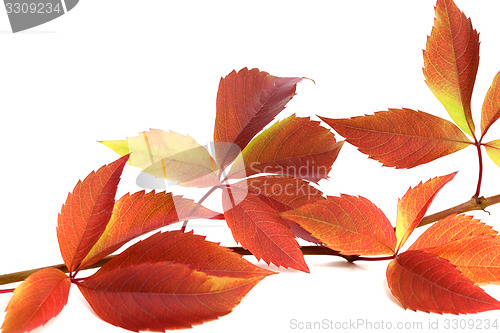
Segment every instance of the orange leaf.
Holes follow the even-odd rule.
[[[312,186],[306,181],[292,177],[278,176],[272,176],[270,175],[251,178],[247,179],[233,185],[242,188],[246,186],[249,193],[256,196],[265,203],[276,211],[276,214],[284,212],[324,198],[321,191]],[[294,235],[310,242],[320,244],[321,242],[295,222],[285,218],[285,219]]]
[[[498,233],[489,226],[470,216],[453,214],[435,223],[426,230],[409,248],[409,250],[422,250],[426,251],[431,248],[441,246],[454,241],[469,237],[488,235],[492,236],[496,236]]]
[[[424,73],[427,85],[444,106],[455,123],[465,132],[474,137],[474,125],[471,113],[471,98],[479,62],[479,34],[474,30],[470,21],[451,0],[438,0],[436,5],[434,25],[431,34],[427,40],[426,50],[424,50]]]
[[[222,202],[225,216],[228,225],[232,232],[233,238],[252,253],[258,259],[262,259],[267,263],[273,263],[278,266],[309,272],[302,253],[298,244],[286,221],[281,217],[277,215],[277,211],[268,205],[257,196],[248,193],[246,187],[239,184],[235,184],[224,189]]]
[[[277,122],[253,139],[245,148],[235,161],[229,173],[227,178],[242,178],[259,173],[270,173],[294,177],[316,182],[327,177],[333,163],[336,159],[344,142],[337,143],[333,134],[325,128],[320,126],[319,122],[293,115],[283,120]]]
[[[454,178],[457,172],[448,175],[434,178],[424,183],[421,183],[412,189],[411,187],[402,198],[398,202],[397,212],[396,231],[397,242],[396,253],[402,247],[407,239],[423,218],[427,210],[437,194],[442,188],[446,184]]]
[[[220,81],[217,97],[217,110],[214,133],[216,157],[219,166],[224,167],[231,163],[257,133],[261,131],[278,113],[282,111],[295,94],[296,84],[303,79],[296,77],[283,78],[272,76],[266,72],[262,72],[257,69],[250,69],[244,68],[238,72],[233,71]]]
[[[94,311],[104,320],[114,325],[133,331],[163,331],[167,329],[188,328],[227,314],[237,305],[250,289],[271,272],[254,266],[226,249],[218,249],[216,244],[204,241],[202,237],[188,233],[174,232],[154,235],[149,239],[135,244],[103,266],[97,273],[77,285]]]
[[[396,239],[393,228],[387,218],[382,211],[366,198],[343,195],[339,197],[330,197],[281,214],[284,217],[297,223],[329,247],[342,253],[348,255],[352,254],[363,255],[394,254]]]
[[[446,260],[434,254],[416,250],[400,253],[389,265],[387,269],[387,278],[389,287],[392,293],[406,309],[425,312],[461,314],[470,313],[476,313],[491,310],[500,309],[500,303],[466,277],[453,265]]]
[[[482,136],[484,136],[492,124],[500,118],[500,72],[498,72],[494,79],[492,84],[487,93],[482,107],[481,124],[481,128]]]
[[[433,253],[449,261],[454,265],[467,277],[475,283],[487,283],[500,282],[500,238],[497,237],[491,236],[475,236],[463,238],[440,246],[423,250],[426,252]]]
[[[104,231],[111,216],[115,200],[115,195],[122,171],[128,159],[129,155],[125,155],[114,162],[108,165],[101,167],[97,172],[93,172],[88,175],[83,182],[79,181],[72,192],[68,196],[65,204],[64,204],[58,217],[57,234],[59,245],[63,259],[70,272],[77,268]]]
[[[458,127],[448,121],[424,112],[405,109],[391,109],[387,111],[377,112],[373,115],[355,117],[348,119],[335,119],[319,117],[346,139],[346,141],[358,147],[359,151],[380,162],[385,166],[400,168],[410,168],[424,164],[462,149],[472,144]]]
[[[27,332],[45,324],[52,318],[58,315],[65,305],[66,305],[71,284],[68,276],[59,270],[54,268],[46,268],[32,274],[22,283],[15,289],[14,294],[9,303],[6,310],[7,312],[2,328],[2,333],[18,333]]]
[[[89,266],[117,250],[126,243],[136,237],[164,226],[180,221],[199,218],[204,218],[208,219],[217,215],[217,213],[181,196],[174,196],[170,193],[160,192],[161,193],[139,191],[133,194],[126,194],[116,202],[113,211],[111,218],[104,231],[99,239],[92,248],[82,263],[81,267]]]

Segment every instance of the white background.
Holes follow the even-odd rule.
[[[12,34],[5,11],[0,10],[0,133],[1,143],[0,240],[0,274],[62,262],[57,243],[55,227],[58,213],[70,190],[91,171],[116,159],[116,155],[96,140],[121,139],[151,128],[168,129],[193,136],[200,143],[211,141],[215,116],[215,100],[219,79],[235,69],[256,67],[277,76],[302,76],[314,79],[316,85],[307,80],[298,85],[297,94],[279,118],[295,113],[301,116],[349,117],[399,107],[418,109],[449,119],[445,110],[424,84],[422,50],[433,23],[435,1],[417,1],[174,1],[82,0],[71,12],[56,20],[22,33]],[[308,256],[306,260],[311,270],[310,274],[283,270],[259,283],[232,313],[218,320],[194,328],[192,332],[295,332],[289,321],[345,321],[363,319],[375,322],[418,322],[426,328],[429,321],[439,319],[442,330],[446,318],[500,320],[499,311],[467,316],[443,316],[405,311],[390,293],[385,278],[386,262],[348,264],[337,258]],[[385,168],[346,144],[332,170],[329,181],[320,181],[321,188],[328,195],[343,193],[365,196],[379,206],[394,224],[397,200],[409,187],[433,177],[459,170],[457,177],[443,189],[431,207],[431,213],[465,201],[474,193],[477,176],[476,151],[470,148],[411,170]],[[477,128],[481,104],[494,76],[500,69],[500,3],[496,1],[475,1],[457,0],[457,4],[472,20],[474,26],[481,34],[481,58],[472,104]],[[57,318],[35,332],[125,332],[96,318],[76,288],[72,288],[68,305]],[[196,232],[227,245],[234,244],[224,223],[194,221],[189,224]],[[486,157],[482,196],[500,194],[500,170]],[[138,169],[126,167],[118,195],[139,190],[135,183]],[[500,229],[500,207],[490,207],[491,216],[478,211],[473,215]],[[500,139],[500,124],[495,124],[486,139]],[[220,209],[217,192],[206,204],[214,209]],[[487,286],[487,292],[500,299],[500,286]],[[0,310],[7,305],[10,295],[0,295]],[[174,187],[175,194],[184,191]]]

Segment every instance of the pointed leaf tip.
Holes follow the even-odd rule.
[[[481,117],[481,128],[482,136],[484,136],[494,122],[495,123],[500,117],[500,72],[498,72],[494,78],[493,82],[487,93],[484,101],[482,106]]]
[[[111,149],[121,156],[123,156],[130,153],[128,152],[130,152],[127,140],[116,140],[112,141],[107,140],[103,141],[98,141],[98,142]]]
[[[405,108],[401,109],[390,109],[386,111],[377,112],[373,115],[355,117],[348,119],[336,119],[321,117],[320,118],[342,136],[351,144],[357,147],[359,151],[380,162],[386,167],[411,168],[429,162],[460,150],[468,146],[472,143],[456,125],[446,120],[424,112]]]
[[[396,252],[399,251],[415,228],[418,226],[438,192],[449,182],[454,178],[457,173],[455,172],[447,175],[434,178],[426,182],[409,189],[398,203],[397,211],[396,230],[397,243]]]
[[[217,111],[214,132],[215,149],[217,162],[222,168],[230,164],[247,145],[255,135],[274,119],[274,117],[282,111],[295,94],[296,86],[303,78],[297,77],[276,77],[260,70],[244,68],[237,72],[233,70],[230,74],[220,80],[216,104]]]
[[[470,21],[451,0],[438,0],[435,10],[434,26],[428,39],[424,53],[424,73],[428,87],[441,102],[455,123],[465,132],[473,137],[475,128],[471,113],[471,98],[479,62],[479,34],[474,30]]]

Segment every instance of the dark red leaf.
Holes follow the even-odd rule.
[[[276,211],[277,214],[293,209],[318,200],[324,199],[322,192],[311,185],[306,181],[291,177],[269,175],[251,178],[247,179],[235,184],[234,186],[243,188],[246,186],[249,194],[256,196],[265,203]],[[292,232],[295,236],[316,244],[323,243],[317,239],[295,222],[285,218]]]
[[[273,273],[264,269],[256,267],[232,252],[191,233],[184,234],[178,231],[157,234],[134,245],[107,263],[95,274],[78,284],[79,288],[97,315],[111,324],[133,331],[163,331],[167,329],[188,328],[227,314],[236,306],[252,287],[265,277]]]
[[[277,215],[277,211],[268,205],[257,196],[249,195],[246,187],[239,187],[237,184],[223,190],[223,208],[227,223],[232,232],[234,239],[251,252],[258,259],[262,259],[267,263],[273,263],[278,266],[282,266],[286,268],[292,268],[307,272],[309,271],[299,246],[286,221],[281,217]]]
[[[114,162],[108,165],[101,167],[97,172],[93,172],[87,176],[83,182],[79,181],[72,192],[68,196],[65,204],[64,204],[58,217],[57,232],[57,236],[62,256],[64,261],[70,272],[77,268],[104,231],[112,213],[115,200],[115,195],[122,171],[130,155],[125,155]]]
[[[216,156],[219,166],[224,167],[231,163],[257,133],[261,131],[282,110],[295,94],[296,84],[303,79],[296,77],[284,78],[272,76],[266,72],[262,72],[257,69],[250,69],[245,68],[237,72],[233,71],[220,81],[217,97],[217,113],[215,122],[214,137]]]

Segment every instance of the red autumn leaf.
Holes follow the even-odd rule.
[[[436,177],[424,183],[421,183],[415,187],[409,189],[403,197],[403,198],[398,201],[397,213],[396,230],[397,243],[396,252],[403,246],[407,239],[420,222],[437,194],[444,186],[455,177],[456,172],[451,174],[439,177]]]
[[[471,113],[471,99],[479,62],[479,34],[474,30],[470,21],[451,0],[437,0],[434,24],[431,34],[427,40],[426,50],[424,50],[424,73],[427,85],[444,106],[455,123],[464,131],[474,137],[474,125]]]
[[[101,167],[97,172],[93,172],[88,175],[83,182],[79,181],[72,192],[68,196],[65,204],[64,204],[58,217],[57,234],[59,245],[63,259],[70,272],[77,268],[104,231],[111,216],[115,200],[115,195],[122,171],[129,156],[125,155],[114,162],[108,165]]]
[[[59,270],[54,268],[46,268],[32,274],[21,284],[15,289],[14,294],[9,303],[6,310],[7,312],[4,322],[1,328],[3,333],[18,333],[27,332],[45,324],[52,318],[58,315],[65,305],[66,305],[71,284],[68,276]]]
[[[336,159],[344,142],[337,143],[333,133],[321,126],[318,121],[313,121],[308,118],[303,118],[292,115],[286,119],[277,122],[253,139],[236,159],[229,173],[227,178],[241,178],[259,173],[270,173],[304,179],[315,182],[327,177],[333,163]]]
[[[500,118],[500,72],[498,72],[494,79],[492,84],[487,93],[484,101],[482,106],[481,121],[481,127],[482,137],[484,136],[494,122]]]
[[[237,72],[233,71],[220,81],[217,96],[217,111],[214,132],[214,138],[217,161],[220,167],[224,167],[231,163],[257,133],[261,131],[282,110],[295,94],[296,85],[303,78],[294,77],[284,78],[272,76],[266,72],[262,72],[257,69],[250,69],[245,68]],[[218,143],[229,143],[227,144],[216,144]]]
[[[247,188],[248,193],[258,197],[261,200],[276,211],[276,214],[284,212],[324,198],[322,192],[312,186],[306,181],[292,177],[280,176],[272,176],[270,175],[251,178],[242,181],[233,185],[242,188]],[[289,219],[285,219],[294,235],[312,243],[321,244],[319,240],[314,237],[295,222]]]
[[[249,194],[245,186],[235,184],[224,189],[223,194],[222,201],[225,217],[234,239],[247,249],[258,259],[262,259],[267,263],[273,263],[278,266],[309,272],[302,253],[298,244],[286,221],[278,215],[276,210],[268,205],[256,195]]]
[[[457,126],[448,121],[424,112],[405,109],[391,109],[387,111],[377,112],[373,115],[361,116],[348,119],[335,119],[319,117],[349,142],[357,147],[359,151],[380,162],[385,166],[400,168],[412,168],[418,165],[424,164],[462,149],[466,147],[472,143]]]
[[[81,267],[89,266],[117,250],[126,243],[136,237],[164,226],[180,221],[199,218],[211,218],[217,215],[217,213],[181,196],[174,196],[170,193],[161,192],[160,193],[139,191],[131,195],[127,194],[120,198],[115,204],[111,218],[104,231],[99,239],[92,248],[82,263]]]
[[[270,275],[272,272],[254,265],[243,259],[242,256],[225,247],[220,246],[216,243],[206,241],[204,236],[196,235],[192,232],[172,231],[161,233],[157,233],[131,246],[101,268],[101,271],[110,271],[123,266],[130,266],[148,262],[149,263],[164,262],[168,261],[187,265],[192,269],[214,276],[224,277],[247,278]]]
[[[199,271],[191,270],[188,266],[169,262],[159,262],[157,263],[145,263],[134,266],[121,267],[115,270],[102,273],[98,273],[79,284],[80,290],[96,314],[109,323],[133,331],[141,331],[145,330],[162,332],[167,329],[189,328],[197,324],[216,319],[231,312],[232,308],[236,306],[252,287],[260,281],[263,277],[247,278],[215,277]]]
[[[426,250],[434,247],[438,247],[464,238],[478,236],[496,236],[498,233],[489,226],[470,216],[453,214],[435,223],[426,230],[409,248],[409,250]]]
[[[291,211],[282,213],[281,215],[297,223],[332,249],[339,251],[344,254],[367,255],[394,254],[396,241],[394,230],[387,218],[382,211],[366,198],[343,195],[339,197],[332,197],[312,203]]]
[[[251,265],[239,256],[226,249],[218,249],[216,244],[204,241],[203,237],[179,232],[154,234],[151,238],[135,244],[103,266],[97,273],[77,285],[94,311],[104,320],[114,325],[133,331],[163,331],[167,329],[188,328],[227,314],[237,305],[250,289],[271,272]]]
[[[491,310],[500,309],[500,303],[486,293],[472,281],[466,277],[453,265],[445,259],[441,258],[434,254],[416,250],[411,250],[400,254],[390,263],[387,269],[387,278],[389,287],[392,293],[406,309],[425,312],[461,314],[470,313],[476,313]]]

